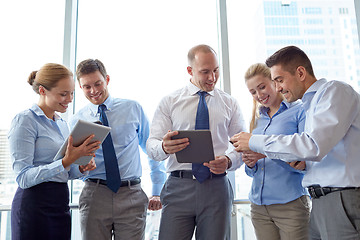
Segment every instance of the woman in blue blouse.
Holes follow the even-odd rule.
[[[14,170],[17,175],[16,180],[19,186],[13,200],[11,214],[12,240],[28,239],[56,239],[63,240],[71,238],[71,220],[69,208],[69,192],[66,180],[81,177],[85,171],[94,170],[96,166],[93,160],[85,166],[71,165],[75,160],[82,156],[94,156],[94,152],[99,148],[100,142],[91,142],[92,136],[86,139],[83,144],[77,147],[72,147],[72,139],[70,135],[65,157],[59,160],[54,160],[56,153],[68,136],[69,132],[67,124],[56,112],[65,113],[73,98],[74,82],[72,73],[64,66],[57,64],[46,64],[38,71],[31,72],[28,82],[39,96],[38,104],[34,104],[31,108],[17,114],[13,120],[8,135],[11,156]]]
[[[248,175],[253,178],[252,186],[249,196],[251,203],[251,217],[255,232],[258,240],[294,240],[307,239],[308,235],[309,207],[309,198],[306,191],[302,186],[303,172],[301,170],[305,168],[305,162],[293,162],[289,164],[280,160],[270,159],[261,154],[250,152],[243,152],[243,161],[246,163],[245,170]],[[264,64],[259,64],[261,63],[250,66],[245,75],[245,82],[254,100],[254,106],[252,119],[250,125],[250,131],[255,134],[271,135],[274,134],[291,134],[303,131],[305,114],[301,102],[289,103],[284,101],[282,95],[276,91],[275,83],[271,81],[270,69]]]

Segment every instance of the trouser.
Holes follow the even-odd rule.
[[[219,177],[208,179],[201,183],[196,180],[187,178],[181,178],[169,176],[161,192],[161,201],[163,205],[159,235],[159,240],[190,240],[196,227],[195,237],[199,240],[221,240],[225,239],[230,240],[230,229],[231,213],[233,198],[233,194],[230,182],[226,176]]]
[[[304,195],[299,198],[284,204],[262,205],[251,204],[251,219],[255,230],[256,236],[258,240],[308,240],[308,228],[310,213],[310,201],[308,196]]]
[[[312,208],[310,220],[309,235],[309,239],[314,240],[360,240],[360,188],[357,189],[352,189],[333,192],[319,198],[312,199]]]
[[[114,240],[143,240],[145,235],[146,211],[148,203],[148,198],[142,189],[140,184],[129,186],[120,187],[117,193],[112,192],[107,186],[97,183],[85,181],[85,185],[80,196],[79,203],[80,219],[81,225],[82,239],[87,240],[110,240],[114,234]]]

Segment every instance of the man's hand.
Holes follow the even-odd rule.
[[[94,158],[92,158],[90,162],[86,165],[81,165],[79,166],[79,170],[82,174],[83,173],[86,171],[91,171],[95,169],[96,169],[96,164]]]
[[[157,211],[155,210],[160,210],[162,207],[161,200],[160,202],[160,197],[158,196],[151,196],[149,199],[148,209],[150,210]]]
[[[241,133],[236,134],[230,138],[230,142],[232,143],[235,148],[236,151],[241,152],[250,150],[249,145],[249,141],[252,135],[252,134],[244,132],[239,132]]]
[[[221,174],[225,172],[228,168],[228,165],[229,161],[227,156],[217,156],[216,155],[215,160],[210,161],[209,163],[205,162],[203,165],[209,168],[211,173],[217,174]]]
[[[250,168],[253,168],[258,160],[266,157],[265,155],[258,153],[254,152],[250,150],[251,151],[246,151],[242,152],[242,159],[245,164]]]
[[[171,137],[177,135],[178,133],[178,131],[170,131],[169,129],[168,133],[165,134],[163,138],[162,147],[165,153],[170,154],[178,152],[184,149],[185,148],[189,145],[189,139],[187,138],[178,139],[172,140]]]

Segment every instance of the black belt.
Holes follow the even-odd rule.
[[[138,178],[131,180],[121,181],[121,183],[120,187],[136,185],[141,183],[141,179],[139,178]],[[97,179],[89,178],[84,181],[94,182],[92,183],[98,183],[102,185],[107,185],[107,181],[102,179]]]
[[[324,196],[332,192],[340,191],[345,190],[355,189],[359,189],[359,187],[322,187],[319,185],[311,185],[313,186],[309,186],[308,189],[309,193],[312,198],[319,198],[322,196]]]
[[[176,170],[178,171],[173,171],[171,172],[171,176],[181,178],[196,179],[196,178],[192,173],[192,171],[188,170]],[[226,175],[226,173],[220,174],[218,174],[210,173],[210,177],[208,178],[222,177]]]

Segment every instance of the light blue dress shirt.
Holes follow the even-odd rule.
[[[307,193],[301,184],[304,175],[302,171],[299,171],[289,166],[286,162],[267,158],[263,158],[258,161],[253,168],[245,167],[246,174],[253,178],[252,187],[249,196],[250,201],[257,205],[283,204],[294,200]],[[260,116],[257,120],[256,127],[253,131],[253,134],[269,135],[276,134],[291,134],[303,131],[305,120],[305,113],[304,113],[301,102],[288,103],[284,100],[280,106],[279,110],[270,118],[268,114],[268,108],[264,107],[260,107]]]
[[[139,147],[139,145],[146,154],[146,144],[149,134],[149,123],[141,106],[136,102],[131,100],[116,98],[109,96],[104,103],[107,108],[106,114],[111,128],[110,132],[112,137],[113,142],[118,161],[120,175],[122,180],[129,180],[141,177],[142,170]],[[155,196],[159,196],[163,185],[166,179],[165,167],[163,163],[149,159],[148,161],[150,165],[151,172],[150,176],[153,184],[152,193]],[[89,104],[77,112],[72,118],[70,122],[70,127],[73,128],[77,121],[80,119],[92,122],[99,121],[98,105],[90,103]],[[97,150],[95,160],[97,168],[84,177],[84,180],[88,178],[93,178],[106,180],[106,175],[102,147],[100,144],[100,149]]]
[[[250,138],[249,147],[254,151],[262,153],[273,159],[279,159],[287,161],[300,160],[307,160],[307,170],[303,180],[303,186],[307,187],[314,184],[319,184],[323,187],[360,187],[360,149],[359,145],[360,133],[360,95],[349,85],[343,82],[337,81],[327,81],[324,79],[320,79],[310,86],[302,98],[303,104],[306,114],[304,133],[289,135],[274,135],[270,136],[254,135]]]
[[[34,104],[31,108],[16,115],[11,124],[10,130],[8,134],[9,145],[11,158],[13,162],[13,168],[17,176],[16,180],[20,188],[28,188],[41,183],[50,181],[57,182],[67,182],[68,179],[74,179],[83,176],[79,170],[78,165],[72,165],[68,170],[63,168],[62,159],[54,161],[53,159],[61,146],[67,138],[69,134],[69,130],[66,122],[59,116],[55,113],[55,121],[47,117],[38,105]]]

